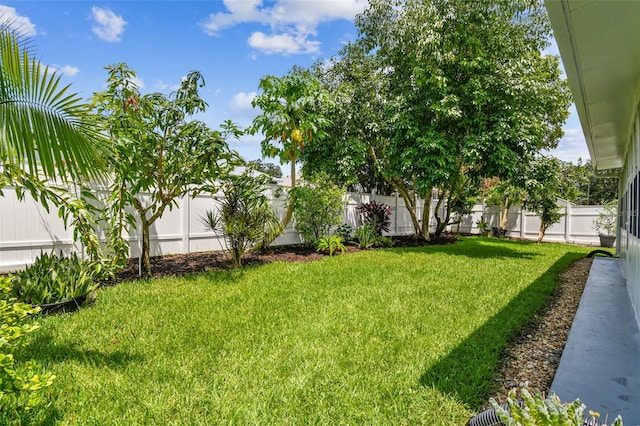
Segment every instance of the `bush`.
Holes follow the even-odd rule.
[[[353,229],[349,224],[343,223],[335,230],[335,235],[337,235],[341,237],[344,242],[348,242],[352,239]]]
[[[321,174],[310,179],[308,183],[294,189],[296,197],[294,208],[295,226],[302,236],[305,243],[313,246],[319,238],[328,236],[331,227],[341,223],[344,211],[344,202],[345,189],[332,183],[326,175]]]
[[[32,316],[41,310],[19,302],[11,295],[11,279],[6,277],[0,277],[0,418],[11,417],[10,409],[17,410],[23,409],[28,410],[38,405],[43,401],[40,392],[43,388],[50,386],[55,378],[53,374],[39,371],[41,367],[34,361],[28,361],[24,363],[18,363],[14,357],[16,350],[27,345],[26,335],[38,329],[38,323],[32,320]]]
[[[233,267],[242,267],[242,255],[257,243],[272,240],[271,235],[278,235],[280,228],[280,222],[264,193],[268,184],[271,180],[270,176],[264,175],[252,176],[252,169],[248,168],[241,176],[232,176],[221,186],[224,196],[221,200],[220,209],[218,215],[213,211],[208,211],[205,216],[201,219],[205,226],[213,231],[220,232],[225,236],[225,243],[231,255]]]
[[[390,216],[392,209],[391,207],[383,203],[379,203],[374,200],[368,203],[361,203],[356,209],[360,214],[362,224],[370,224],[380,236],[384,232],[389,232],[391,223]]]
[[[81,260],[75,252],[67,256],[43,253],[33,263],[24,270],[10,275],[13,296],[22,302],[37,305],[66,301],[86,295],[97,289],[98,285],[98,278],[101,272],[101,263]]]
[[[358,247],[362,249],[367,249],[371,248],[374,244],[378,236],[377,232],[373,226],[367,223],[365,223],[358,228],[355,232],[355,237],[358,241]]]
[[[376,247],[393,247],[394,243],[394,242],[391,237],[383,236],[378,236],[374,241],[373,245]]]

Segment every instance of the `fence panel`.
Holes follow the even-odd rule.
[[[82,253],[84,248],[73,240],[73,230],[65,228],[55,209],[48,212],[27,194],[22,202],[18,200],[13,188],[6,187],[0,201],[0,273],[18,269],[33,262],[41,252],[60,251],[67,254],[73,251]],[[150,239],[152,256],[219,250],[224,248],[224,237],[205,228],[202,219],[208,210],[217,209],[218,201],[210,195],[201,194],[193,198],[189,194],[178,201],[176,205],[152,225]],[[592,225],[602,206],[578,206],[562,203],[565,215],[560,222],[550,227],[545,236],[545,240],[594,245],[600,241]],[[354,193],[347,193],[343,221],[355,228],[361,223],[356,208],[359,204],[374,200],[392,206],[390,235],[410,235],[415,233],[410,213],[399,195],[388,196]],[[536,215],[515,206],[510,208],[508,216],[507,236],[537,240],[540,221]],[[447,231],[465,233],[479,233],[476,222],[483,217],[491,226],[499,227],[500,209],[479,204],[474,207],[471,214],[463,217],[461,223],[449,227]],[[281,188],[273,186],[268,194],[280,218],[284,215],[287,200]],[[301,239],[292,221],[274,244],[279,245],[300,243]],[[140,226],[136,229],[131,229],[127,238],[130,243],[130,257],[138,257],[140,252]],[[421,221],[424,200],[418,200],[416,212]],[[431,232],[435,230],[435,221],[431,211]],[[102,198],[107,193],[97,189],[96,194]],[[433,210],[435,201],[430,204]]]

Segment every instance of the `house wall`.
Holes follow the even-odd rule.
[[[635,122],[628,146],[623,174],[620,184],[619,193],[624,195],[620,198],[620,207],[618,247],[622,267],[627,283],[629,293],[635,312],[637,322],[640,324],[640,222],[638,212],[640,208],[640,110],[636,107]]]

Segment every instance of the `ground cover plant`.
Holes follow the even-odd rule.
[[[502,349],[553,291],[559,271],[588,252],[588,248],[557,244],[546,244],[468,237],[453,244],[359,252],[308,263],[274,263],[228,272],[217,271],[180,278],[169,278],[124,283],[100,290],[95,306],[77,313],[43,318],[28,347],[19,353],[20,357],[34,358],[58,377],[49,392],[50,405],[23,418],[26,423],[120,425],[157,424],[464,424],[488,399]]]

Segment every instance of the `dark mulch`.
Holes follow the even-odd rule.
[[[231,263],[228,253],[220,251],[207,252],[173,255],[154,257],[150,259],[153,277],[157,278],[169,276],[179,276],[208,271],[229,269]],[[316,252],[314,248],[302,245],[273,246],[264,252],[257,251],[244,254],[243,265],[259,265],[277,261],[288,262],[306,262],[318,260],[327,255]],[[440,237],[429,242],[410,236],[400,236],[392,237],[395,247],[403,248],[439,244],[449,244],[455,242],[457,236],[453,234],[445,234]],[[130,260],[128,266],[118,274],[116,282],[138,279],[138,258]],[[348,253],[360,251],[355,245],[347,245]]]

